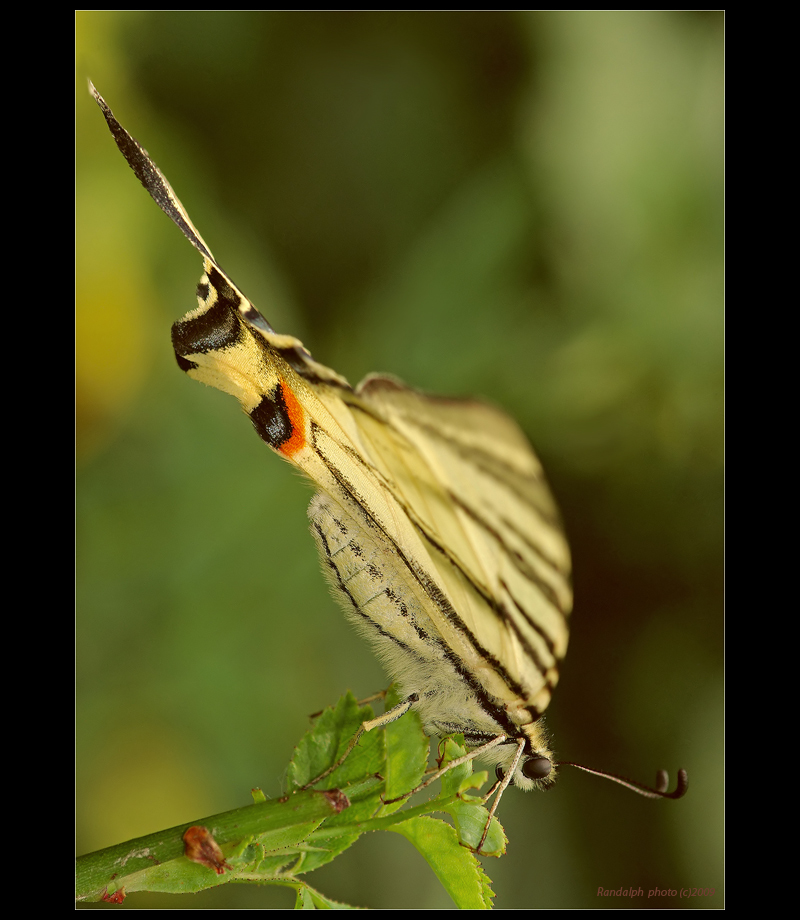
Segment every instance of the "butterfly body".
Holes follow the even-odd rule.
[[[524,789],[551,782],[556,772],[541,717],[557,684],[559,663],[566,651],[571,604],[569,549],[539,461],[518,426],[500,410],[480,402],[427,396],[389,377],[369,376],[355,389],[337,373],[314,360],[298,339],[277,333],[220,268],[162,174],[94,92],[120,149],[149,192],[204,257],[204,273],[198,286],[198,307],[173,326],[173,343],[179,366],[191,377],[235,396],[267,445],[306,474],[317,488],[308,512],[324,571],[348,618],[372,644],[391,677],[398,681],[429,734],[463,733],[471,748],[497,742],[486,755]],[[547,761],[546,774],[525,768]]]

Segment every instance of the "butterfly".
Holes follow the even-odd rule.
[[[317,486],[308,513],[323,570],[348,619],[371,644],[391,678],[399,683],[405,699],[386,714],[362,726],[367,731],[415,709],[428,735],[462,734],[471,752],[497,767],[500,794],[510,782],[524,790],[550,786],[559,766],[550,749],[543,716],[559,678],[559,666],[567,650],[572,601],[570,552],[558,511],[537,456],[519,426],[502,411],[481,401],[430,396],[387,376],[370,375],[356,387],[314,358],[297,338],[276,332],[219,265],[161,172],[138,142],[122,127],[96,89],[89,85],[119,148],[147,191],[203,257],[203,273],[197,289],[198,307],[173,325],[172,340],[178,365],[190,377],[236,397],[262,441],[301,471]],[[643,794],[666,796],[666,780],[659,778],[656,789]],[[648,788],[611,776],[639,792]]]

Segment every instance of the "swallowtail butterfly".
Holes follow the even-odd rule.
[[[403,703],[363,728],[385,724],[414,707],[429,735],[462,733],[469,748],[496,766],[501,780],[498,796],[509,782],[525,790],[552,784],[558,764],[550,750],[542,717],[551,699],[567,647],[572,598],[570,553],[555,503],[535,453],[516,423],[500,410],[475,400],[442,398],[421,393],[388,376],[370,375],[355,388],[336,372],[317,362],[297,338],[276,332],[218,264],[167,181],[146,152],[120,124],[98,92],[90,85],[118,146],[147,191],[203,257],[204,272],[197,289],[198,307],[172,326],[172,340],[179,367],[191,377],[236,397],[265,444],[308,476],[317,487],[308,512],[323,569],[350,622],[370,641],[388,672],[406,694]],[[631,788],[654,797],[666,796],[667,781],[662,773],[654,790],[611,776]],[[682,770],[678,790],[668,797],[682,796],[687,783]]]

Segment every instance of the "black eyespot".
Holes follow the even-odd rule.
[[[527,759],[522,767],[522,774],[529,779],[535,780],[547,777],[551,771],[552,765],[549,759],[542,757],[535,757]]]

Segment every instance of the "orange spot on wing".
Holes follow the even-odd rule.
[[[282,378],[280,382],[281,391],[292,429],[292,436],[278,447],[280,453],[289,458],[304,448],[306,444],[305,413],[301,404],[287,383]]]

